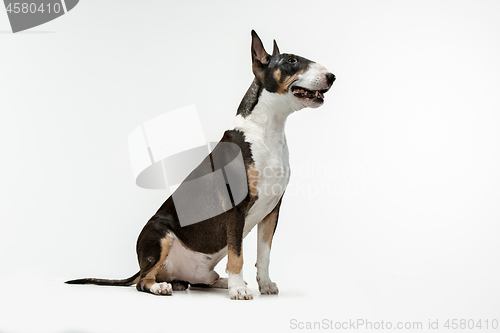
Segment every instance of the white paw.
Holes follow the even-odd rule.
[[[172,292],[172,287],[170,283],[162,282],[160,283],[156,283],[150,288],[151,293],[158,295],[172,295],[173,291]]]
[[[278,294],[279,292],[277,285],[273,282],[269,280],[270,281],[259,281],[259,290],[261,294],[265,295]]]
[[[253,296],[249,288],[245,286],[240,286],[242,287],[235,287],[229,288],[229,295],[232,300],[252,300]]]

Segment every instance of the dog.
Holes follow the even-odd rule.
[[[256,264],[259,290],[261,294],[278,294],[278,287],[270,278],[268,273],[271,244],[276,229],[282,198],[290,178],[289,155],[284,129],[287,117],[294,112],[306,107],[316,108],[324,104],[324,95],[331,87],[336,78],[324,66],[294,54],[281,53],[274,39],[272,55],[267,53],[259,36],[252,29],[251,54],[254,79],[238,107],[234,129],[226,131],[219,143],[207,157],[163,204],[145,226],[139,236],[136,247],[140,271],[128,279],[110,280],[89,278],[67,281],[68,284],[87,284],[121,286],[136,285],[137,290],[158,295],[172,295],[173,291],[185,290],[191,286],[202,287],[227,288],[231,299],[238,300],[254,299],[243,278],[243,239],[256,225],[258,232],[257,259]],[[181,213],[176,205],[176,193],[181,191],[183,184],[207,174],[204,165],[214,168],[214,162],[221,166],[233,164],[232,160],[239,161],[240,168],[225,168],[224,177],[229,195],[224,195],[223,191],[207,185],[208,191],[188,191],[187,202],[199,193],[205,193],[200,202],[212,202],[206,207],[225,205],[223,212],[202,220],[182,223]],[[227,269],[228,278],[220,278],[213,268],[227,255]],[[195,212],[205,205],[192,204],[187,211]],[[235,181],[228,181],[232,176],[241,187],[233,186]],[[229,148],[221,148],[225,143]]]

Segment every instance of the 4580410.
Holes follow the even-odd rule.
[[[63,9],[60,3],[48,3],[44,4],[44,3],[39,4],[35,3],[28,3],[9,3],[5,10],[9,13],[14,13],[16,14],[21,13],[25,14],[32,13],[30,14],[39,13],[45,13],[43,12],[52,13],[60,13]]]
[[[447,329],[454,330],[462,330],[466,329],[469,330],[474,329],[479,330],[483,329],[484,330],[494,329],[495,330],[499,328],[499,321],[496,319],[488,320],[490,319],[447,319],[444,324],[443,327]]]

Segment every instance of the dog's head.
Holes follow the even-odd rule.
[[[301,108],[306,107],[316,108],[322,105],[324,101],[324,95],[330,88],[335,80],[335,75],[331,73],[323,66],[307,59],[293,54],[281,54],[275,40],[272,55],[268,54],[265,49],[259,36],[252,29],[252,44],[251,48],[253,73],[261,86],[269,92],[288,95],[291,100]]]

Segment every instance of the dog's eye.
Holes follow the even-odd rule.
[[[293,64],[297,63],[297,59],[293,57],[289,57],[291,58],[288,58],[288,63]]]

